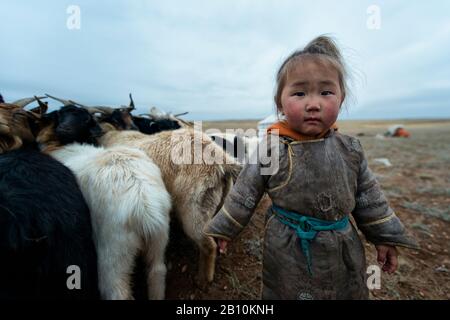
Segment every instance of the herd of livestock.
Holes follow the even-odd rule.
[[[163,299],[165,295],[166,272],[165,253],[169,238],[169,220],[177,220],[184,232],[198,247],[198,281],[203,284],[213,281],[217,246],[213,239],[203,234],[204,226],[222,206],[225,198],[242,167],[241,163],[204,133],[195,131],[190,123],[172,115],[133,115],[134,105],[132,98],[129,106],[117,108],[84,106],[74,101],[55,98],[47,95],[0,104],[0,299],[133,299],[132,280],[136,259],[139,255],[145,262],[146,287],[148,299]],[[201,147],[211,149],[225,160],[220,164],[211,164],[203,161],[194,165],[175,160],[173,150],[194,143],[196,134],[201,136]],[[79,270],[79,284],[74,288],[69,286],[70,267]],[[44,98],[53,98],[61,102],[61,108],[50,113]],[[29,104],[38,104],[34,107],[25,109]]]

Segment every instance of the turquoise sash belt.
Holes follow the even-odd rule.
[[[338,230],[347,227],[349,220],[348,216],[346,216],[340,220],[334,222],[301,215],[297,213],[289,211],[275,205],[272,206],[272,207],[279,221],[295,230],[297,235],[300,240],[302,252],[303,252],[307,261],[309,274],[312,275],[312,268],[310,249],[310,244],[312,240],[314,240],[318,232],[323,231]]]

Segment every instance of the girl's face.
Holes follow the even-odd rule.
[[[281,98],[282,112],[286,116],[286,120],[291,128],[300,133],[309,136],[316,136],[328,129],[335,123],[343,100],[342,94],[339,83],[338,71],[335,68],[326,66],[309,59],[305,59],[298,63],[296,67],[288,73],[285,85],[282,91]]]

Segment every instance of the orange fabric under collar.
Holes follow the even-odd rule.
[[[316,136],[308,136],[300,133],[290,128],[286,121],[280,121],[276,123],[275,123],[268,128],[267,131],[268,135],[272,130],[278,129],[279,131],[279,135],[282,136],[286,136],[291,138],[295,140],[296,141],[303,141],[319,139],[324,137],[329,131],[331,129],[336,131],[338,128],[336,124],[333,124],[331,128],[326,130],[318,135]]]

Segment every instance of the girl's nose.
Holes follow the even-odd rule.
[[[316,112],[320,111],[321,108],[319,104],[314,102],[313,102],[309,104],[305,107],[306,112],[311,112],[318,111]]]

